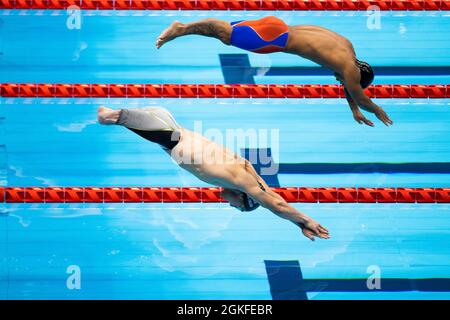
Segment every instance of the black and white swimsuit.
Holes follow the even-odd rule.
[[[172,150],[177,145],[180,140],[180,130],[181,128],[168,110],[160,107],[145,107],[147,108],[131,109],[122,109],[118,120],[117,124],[124,126],[144,138],[150,141],[158,144],[163,148],[167,150]]]

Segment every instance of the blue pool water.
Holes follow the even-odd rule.
[[[293,204],[296,208],[309,214],[331,230],[332,239],[313,243],[302,237],[298,229],[263,209],[247,214],[235,211],[225,204],[0,204],[0,299],[272,299],[271,291],[286,289],[285,298],[308,299],[450,299],[450,204]],[[377,122],[375,129],[355,124],[343,99],[110,99],[0,98],[0,186],[206,186],[202,182],[180,169],[157,147],[121,128],[100,126],[96,121],[97,106],[127,107],[162,106],[170,110],[181,125],[192,129],[200,120],[204,129],[276,129],[279,134],[279,140],[234,146],[239,154],[243,148],[272,148],[275,163],[301,165],[312,163],[420,163],[426,166],[435,163],[448,163],[450,158],[450,99],[377,99],[396,124],[388,128]],[[367,30],[365,12],[330,13],[216,12],[85,12],[80,30],[67,30],[65,11],[0,11],[0,82],[81,83],[224,83],[228,71],[223,62],[231,54],[241,54],[250,61],[240,72],[255,69],[254,83],[333,83],[334,78],[319,71],[300,75],[297,67],[314,67],[308,61],[284,54],[264,55],[250,54],[209,39],[187,37],[168,44],[159,51],[154,48],[155,38],[171,19],[190,21],[211,15],[229,21],[275,14],[292,24],[319,24],[340,32],[352,40],[361,58],[392,73],[376,77],[376,83],[449,84],[450,73],[427,74],[423,68],[450,67],[449,15],[443,12],[405,13],[382,12],[381,29]],[[411,173],[279,173],[276,180],[280,186],[449,187],[450,173],[444,168],[435,172]],[[81,271],[81,288],[70,290],[67,285],[73,265]],[[374,270],[381,272],[381,288],[370,290],[365,282]],[[269,75],[272,70],[281,70],[282,76]],[[409,67],[409,75],[396,67]]]

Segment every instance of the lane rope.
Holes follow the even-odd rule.
[[[230,10],[287,11],[312,11],[316,10],[325,11],[345,11],[366,10],[371,6],[377,6],[380,10],[389,11],[413,11],[450,10],[450,0],[0,0],[0,9],[64,9],[74,5],[82,9],[91,10],[192,10],[215,10],[226,11]]]
[[[0,97],[42,98],[345,98],[344,91],[342,85],[332,84],[319,85],[313,84],[196,84],[65,84],[1,83],[0,88]],[[398,84],[380,84],[371,86],[364,91],[370,98],[450,98],[450,85],[440,84],[425,85],[415,84],[408,85]]]
[[[221,188],[217,187],[0,187],[0,202],[5,203],[139,203],[217,203],[226,202],[220,196]],[[404,188],[334,187],[279,187],[271,189],[280,195],[288,202],[307,203],[450,203],[450,188]]]

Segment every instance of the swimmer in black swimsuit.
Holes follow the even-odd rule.
[[[374,79],[374,72],[368,63],[357,59],[355,51],[350,41],[344,37],[328,29],[317,26],[305,25],[299,25],[289,26],[277,17],[270,16],[255,20],[246,20],[231,22],[210,18],[186,24],[175,21],[165,30],[161,33],[156,42],[157,49],[166,43],[176,38],[187,35],[198,35],[215,38],[227,45],[231,45],[246,50],[257,53],[263,53],[283,52],[297,55],[310,60],[326,68],[333,70],[335,77],[345,88],[345,94],[354,118],[359,123],[374,126],[373,122],[366,118],[362,113],[359,108],[372,113],[387,126],[392,125],[392,121],[381,107],[376,104],[365,94],[364,89],[368,87]]]
[[[257,173],[250,162],[224,147],[217,144],[201,135],[179,126],[173,117],[166,109],[158,107],[151,107],[139,109],[127,109],[115,110],[105,107],[100,107],[98,111],[98,120],[101,124],[120,125],[129,129],[144,138],[161,146],[172,158],[181,167],[205,182],[223,188],[222,197],[229,201],[230,205],[242,211],[253,211],[261,205],[279,216],[292,222],[300,228],[305,236],[312,240],[316,237],[328,239],[329,235],[328,230],[308,216],[291,206],[279,195],[273,191]]]
[[[180,139],[180,130],[181,128],[176,122],[172,115],[165,109],[158,107],[147,107],[140,109],[121,109],[119,117],[116,124],[121,125],[150,141],[158,144],[165,150],[170,151],[177,145]]]

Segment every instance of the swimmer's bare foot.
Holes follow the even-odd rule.
[[[183,34],[183,26],[184,26],[181,22],[177,21],[174,21],[173,23],[160,34],[156,42],[156,46],[158,50],[165,43],[170,41]]]
[[[98,109],[98,122],[105,125],[116,124],[119,118],[121,110],[114,110],[110,108],[108,108],[104,106],[100,106]]]

